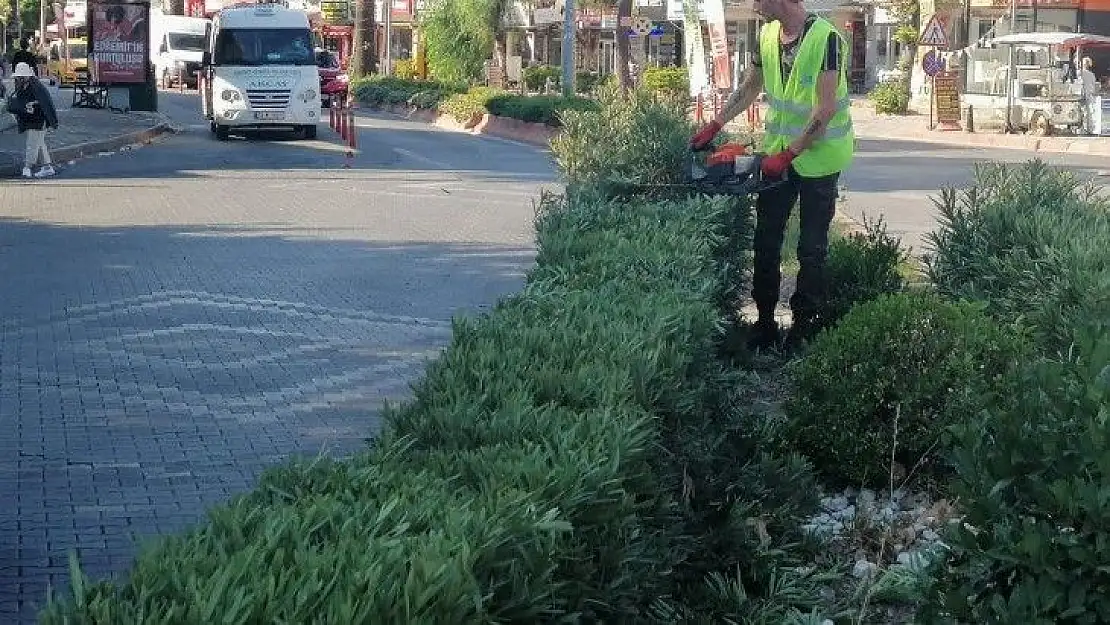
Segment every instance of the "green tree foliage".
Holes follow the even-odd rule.
[[[437,79],[449,81],[467,81],[475,79],[482,74],[483,62],[497,52],[498,58],[503,58],[503,45],[498,45],[502,37],[502,17],[510,4],[509,0],[440,0],[420,19],[427,47],[428,66],[431,72]]]

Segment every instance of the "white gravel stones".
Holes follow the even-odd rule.
[[[836,541],[850,540],[851,535],[866,532],[882,538],[884,543],[885,560],[892,560],[902,566],[915,565],[924,556],[943,546],[941,534],[944,525],[955,520],[954,510],[946,500],[932,501],[926,494],[897,489],[890,493],[864,489],[858,492],[850,488],[842,492],[821,497],[819,512],[801,525],[804,531],[823,540]],[[878,558],[861,552],[856,555],[853,575],[858,578],[873,576],[881,563],[872,561]]]

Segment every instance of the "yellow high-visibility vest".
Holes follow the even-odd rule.
[[[781,23],[776,21],[765,24],[761,30],[759,42],[765,93],[770,106],[765,119],[764,147],[767,154],[773,154],[786,149],[791,142],[802,135],[817,104],[817,79],[822,70],[829,35],[834,31],[833,24],[818,16],[800,42],[797,57],[786,80],[781,76],[780,41]],[[794,169],[803,177],[819,177],[844,171],[852,161],[855,144],[847,85],[847,54],[842,54],[836,95],[837,101],[836,111],[823,132],[811,145],[793,160]]]

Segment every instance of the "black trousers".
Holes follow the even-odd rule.
[[[789,303],[795,324],[812,320],[818,312],[825,293],[825,279],[824,272],[828,251],[828,233],[835,211],[839,173],[817,178],[801,178],[792,168],[787,183],[759,194],[756,206],[756,227],[754,237],[754,269],[752,295],[762,320],[772,319],[780,296],[782,246],[789,217],[796,202],[800,204],[800,234],[798,242],[797,255],[800,267],[797,279],[797,287]]]

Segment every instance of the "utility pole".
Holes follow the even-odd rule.
[[[382,66],[382,74],[386,76],[391,75],[392,55],[392,4],[393,0],[381,0],[385,4],[383,20],[384,24],[384,56]]]
[[[574,83],[575,75],[575,5],[574,0],[565,0],[562,48],[562,88],[564,96],[572,96],[576,93]]]
[[[1007,90],[1006,132],[1010,133],[1014,132],[1012,116],[1014,97],[1014,90],[1016,82],[1014,51],[1015,46],[1009,43],[1008,48]],[[1010,34],[1014,34],[1016,30],[1016,26],[1017,0],[1010,0],[1010,7],[1009,26]]]

